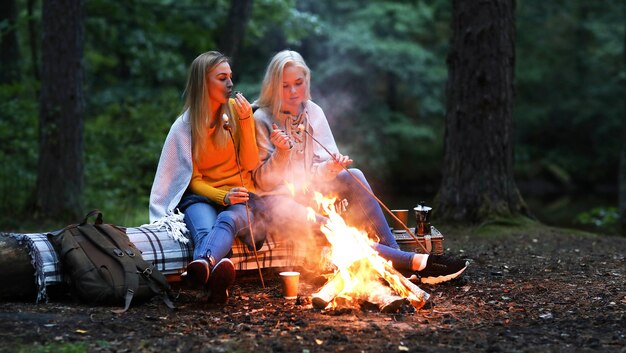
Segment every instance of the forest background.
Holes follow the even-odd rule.
[[[148,221],[148,199],[162,144],[171,124],[180,113],[187,66],[199,53],[218,49],[232,56],[235,85],[251,101],[257,97],[267,61],[275,52],[289,47],[302,53],[312,70],[312,98],[324,108],[341,151],[351,156],[368,177],[378,196],[392,208],[412,208],[421,199],[431,205],[441,183],[445,129],[447,61],[452,33],[452,1],[331,1],[249,0],[243,1],[87,0],[84,26],[84,196],[84,211],[94,208],[102,209],[108,222],[135,227]],[[611,233],[617,233],[620,152],[624,141],[626,62],[626,6],[621,1],[519,0],[515,12],[515,51],[514,160],[515,182],[533,214],[544,223]],[[41,230],[66,224],[59,220],[34,220],[33,205],[37,181],[39,146],[39,97],[41,80],[42,6],[43,0],[10,0],[0,4],[1,61],[0,88],[0,230]],[[6,49],[14,36],[16,45]]]

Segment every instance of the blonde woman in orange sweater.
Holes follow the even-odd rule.
[[[157,221],[179,210],[184,213],[184,219],[194,243],[194,259],[187,267],[187,277],[191,283],[209,288],[209,301],[223,303],[228,300],[228,289],[235,281],[235,267],[227,256],[238,233],[249,226],[246,202],[253,208],[258,199],[252,194],[255,190],[250,174],[259,161],[255,135],[255,127],[250,104],[241,93],[236,93],[234,98],[229,98],[233,92],[232,74],[228,58],[218,52],[211,51],[198,56],[191,64],[185,92],[185,102],[183,112],[172,125],[163,147],[150,197],[150,220]]]

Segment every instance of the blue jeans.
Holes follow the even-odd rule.
[[[212,267],[220,260],[228,255],[232,247],[235,238],[240,231],[248,227],[248,221],[245,203],[226,206],[218,205],[201,196],[190,194],[184,196],[179,206],[184,215],[184,220],[194,243],[194,252],[193,256],[194,260],[203,258],[208,260]]]
[[[349,225],[375,235],[379,238],[377,243],[374,247],[381,257],[391,261],[394,267],[399,270],[411,270],[412,259],[415,253],[402,251],[396,241],[387,222],[382,209],[376,200],[368,193],[345,170],[340,172],[334,180],[330,182],[316,184],[313,189],[326,194],[338,195],[340,200],[345,198],[348,202],[348,210],[344,217]],[[328,219],[316,214],[317,220],[315,224],[307,220],[306,203],[312,200],[301,199],[295,200],[288,196],[277,196],[264,196],[273,216],[280,215],[279,217],[274,217],[273,226],[282,229],[282,233],[296,232],[304,224],[312,225],[315,235],[323,236],[318,227]],[[370,187],[362,172],[357,169],[349,169],[352,174],[371,191]]]

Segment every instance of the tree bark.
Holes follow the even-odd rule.
[[[447,108],[442,182],[435,203],[439,219],[462,222],[478,222],[494,216],[509,216],[529,213],[515,183],[513,173],[513,134],[512,111],[514,97],[515,35],[514,0],[463,1],[455,0],[453,7],[453,36],[448,57]]]
[[[42,55],[46,58],[42,63],[41,79],[38,174],[36,193],[35,215],[44,219],[51,219],[67,223],[75,222],[84,213],[83,206],[83,120],[84,116],[83,87],[83,69],[84,23],[84,0],[47,0],[43,2],[42,19]]]
[[[236,55],[244,40],[246,27],[251,16],[253,0],[231,0],[231,6],[229,10],[226,25],[219,39],[219,47],[222,53],[230,57],[234,68],[237,61]]]
[[[10,83],[19,81],[21,73],[20,70],[20,53],[18,44],[16,27],[17,25],[17,10],[15,0],[5,0],[0,2],[0,22],[6,21],[8,25],[8,30],[1,32],[0,43],[0,67],[3,67],[0,71],[0,84],[5,83]]]
[[[38,52],[37,47],[38,49],[39,44],[37,40],[37,35],[36,22],[34,18],[34,8],[36,0],[28,0],[27,3],[28,23],[29,33],[29,43],[31,55],[32,65],[32,69],[33,77],[39,82],[40,78]]]
[[[620,234],[626,237],[626,113],[622,117],[622,148],[619,160],[619,198],[618,202],[619,206],[619,218]],[[624,32],[624,46],[623,50],[624,60],[624,65],[626,65],[626,32]],[[622,79],[622,86],[626,91],[626,81]],[[622,102],[624,106],[624,112],[626,112],[626,101]]]

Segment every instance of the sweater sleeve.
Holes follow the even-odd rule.
[[[203,177],[198,168],[196,162],[193,165],[193,170],[191,180],[189,184],[189,189],[195,194],[207,197],[212,201],[216,203],[221,205],[225,205],[224,199],[228,191],[216,188],[210,185],[205,180],[204,182]]]
[[[255,169],[259,163],[259,151],[256,140],[255,123],[251,113],[250,117],[243,119],[239,118],[238,120],[240,131],[240,141],[239,145],[241,164],[242,168],[251,171]]]
[[[254,114],[256,129],[256,138],[258,149],[260,164],[253,172],[253,178],[256,185],[260,190],[268,192],[273,190],[284,183],[286,169],[289,161],[290,151],[277,150],[270,139],[272,128],[272,116],[263,109],[258,109]]]
[[[339,151],[327,119],[321,107],[311,101],[307,101],[307,112],[309,119],[312,133],[316,140],[332,153],[338,153]],[[314,178],[321,181],[333,180],[336,175],[330,174],[326,171],[325,162],[332,158],[325,149],[321,147],[318,143],[315,143],[311,168],[311,172]]]

